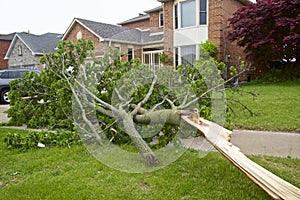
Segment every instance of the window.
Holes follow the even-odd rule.
[[[153,51],[145,52],[143,54],[143,63],[149,66],[149,68],[151,68],[155,70],[157,70],[160,66],[161,65],[160,61],[159,56],[163,51],[159,50],[155,51]]]
[[[175,11],[174,15],[175,25],[175,29],[178,29],[178,25],[179,27],[178,22],[178,4],[175,4],[174,11]]]
[[[179,64],[179,53],[178,48],[175,48],[175,66],[177,67]]]
[[[22,46],[19,45],[18,48],[18,55],[21,56],[22,56]]]
[[[9,77],[9,73],[7,72],[2,72],[1,74],[1,78],[4,79],[8,79]]]
[[[207,0],[200,0],[200,12],[199,17],[200,17],[199,21],[200,25],[206,25],[207,23]]]
[[[115,47],[114,48],[118,50],[120,53],[121,51],[121,46],[119,45],[115,45]]]
[[[128,61],[131,61],[134,57],[134,52],[133,48],[128,48]]]
[[[165,13],[161,12],[159,14],[159,27],[163,27],[164,25],[164,14]]]
[[[196,46],[194,45],[190,46],[185,46],[181,47],[181,64],[186,65],[193,65],[196,59]]]
[[[182,28],[186,27],[195,26],[196,24],[196,0],[190,0],[181,3],[181,26]]]

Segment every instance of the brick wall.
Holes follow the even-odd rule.
[[[100,42],[100,39],[89,31],[79,23],[75,22],[74,25],[69,33],[66,35],[65,40],[70,41],[71,41],[74,43],[76,43],[78,39],[84,39],[93,41],[95,48],[95,52],[96,56],[99,56],[104,55],[104,54],[108,47],[108,43]],[[79,35],[80,32],[81,37],[78,37]]]
[[[10,45],[11,41],[9,40],[0,40],[0,69],[7,69],[8,67],[8,60],[4,60],[4,58]]]
[[[226,55],[230,55],[228,62],[228,66],[239,66],[240,64],[239,57],[244,60],[246,60],[246,56],[244,52],[243,53],[243,48],[238,47],[235,42],[231,42],[226,39],[229,29],[229,24],[228,19],[232,17],[234,12],[244,5],[240,1],[234,0],[210,0],[209,3],[209,40],[217,44],[218,48],[218,58],[225,62],[226,60]],[[247,79],[247,76],[251,76],[252,72],[247,72],[242,79]]]
[[[149,19],[146,19],[142,20],[134,22],[129,23],[122,25],[122,26],[130,28],[134,28],[147,29],[150,27],[151,27],[150,22],[150,20]]]
[[[209,0],[208,6],[209,4],[208,15],[208,39],[214,43],[218,46],[218,57],[219,59],[223,59],[222,46],[222,21],[223,9],[224,5],[223,4],[223,0]]]
[[[173,19],[174,21],[173,12],[174,14],[173,7],[173,1],[169,1],[164,3],[164,53],[168,55],[169,57],[169,58],[173,59],[174,47],[173,49],[174,39],[174,32]]]
[[[81,38],[93,41],[95,48],[95,55],[98,56],[103,56],[107,51],[110,45],[112,47],[118,46],[121,47],[121,51],[125,54],[122,58],[122,61],[128,61],[128,54],[127,56],[128,48],[129,46],[134,48],[134,57],[137,58],[141,59],[141,47],[137,46],[120,43],[105,41],[101,41],[100,43],[100,39],[80,24],[76,22],[70,32],[66,35],[65,40],[71,41],[75,44],[79,38],[76,36],[78,36],[78,32],[81,32]]]
[[[150,17],[147,19],[142,20],[125,24],[123,25],[122,26],[130,28],[149,29],[152,33],[161,32],[163,31],[163,28],[160,28],[159,25],[159,11],[155,12],[153,12],[149,13]]]

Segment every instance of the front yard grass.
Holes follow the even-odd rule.
[[[132,174],[114,170],[104,165],[87,152],[85,146],[81,145],[70,146],[72,148],[62,148],[58,147],[28,150],[28,152],[22,153],[16,150],[8,150],[3,141],[6,134],[10,132],[17,132],[25,135],[27,131],[2,128],[0,128],[0,199],[7,200],[14,199],[103,199],[107,200],[126,199],[153,199],[157,200],[180,199],[206,199],[241,199],[245,200],[249,199],[272,199],[228,161],[216,152],[212,152],[203,158],[199,157],[199,152],[191,150],[187,151],[180,159],[163,169],[151,173],[139,174]],[[250,158],[286,180],[300,188],[300,159],[251,156]]]
[[[283,131],[295,132],[300,133],[300,80],[291,81],[274,83],[251,83],[242,85],[241,88],[242,90],[250,92],[254,92],[257,96],[253,98],[250,94],[245,93],[241,96],[236,94],[235,97],[240,99],[241,102],[251,109],[254,115],[252,116],[244,110],[240,105],[236,104],[233,105],[235,112],[233,115],[233,123],[235,128],[258,130]]]

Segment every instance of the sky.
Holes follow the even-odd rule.
[[[80,0],[82,1],[74,0],[0,0],[0,5],[1,9],[0,16],[0,34],[7,34],[15,32],[28,32],[39,35],[49,32],[64,34],[71,22],[75,17],[104,23],[115,24],[137,16],[144,11],[154,8],[162,4],[156,0]]]
[[[162,4],[156,0],[80,0],[82,1],[74,0],[0,0],[0,5],[1,9],[0,16],[0,34],[7,34],[15,32],[29,31],[34,34],[43,34],[49,32],[63,34],[71,23],[74,17],[105,23],[115,24],[137,16],[144,11],[154,8]]]

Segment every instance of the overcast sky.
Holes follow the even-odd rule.
[[[0,0],[1,11],[0,14],[0,34],[7,34],[15,32],[29,31],[34,34],[41,34],[49,32],[58,33],[64,33],[74,18],[75,17],[106,23],[115,24],[137,16],[144,11],[154,8],[161,5],[157,0],[85,0],[81,1],[75,0]]]
[[[74,18],[75,17],[91,20],[99,22],[115,24],[137,16],[142,12],[156,7],[162,5],[156,0],[80,0],[82,1],[74,0],[0,0],[0,5],[1,9],[0,16],[0,34],[6,34],[16,32],[29,31],[34,34],[41,34],[49,32],[58,33],[64,33]]]

